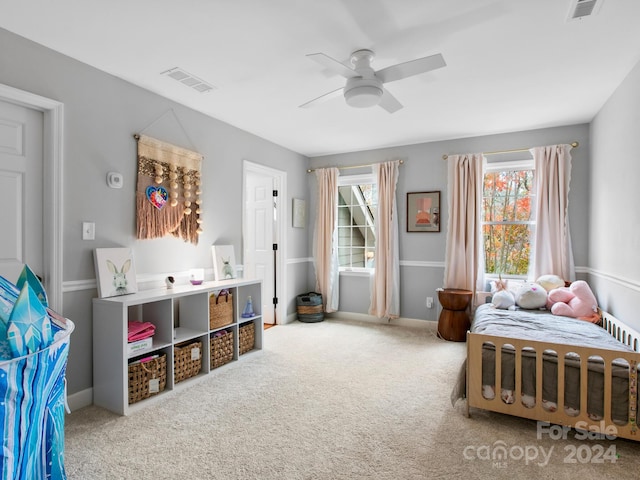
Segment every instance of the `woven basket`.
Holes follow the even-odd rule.
[[[162,354],[157,358],[153,359],[143,363],[130,364],[128,367],[128,378],[129,404],[132,404],[154,395],[164,390],[166,385],[167,372],[166,369],[166,354]],[[157,382],[153,382],[153,387],[157,386],[157,391],[152,391],[156,388],[151,388],[151,382],[157,380]]]
[[[230,293],[224,295],[219,295],[211,294],[209,301],[209,325],[210,329],[220,328],[233,323],[233,303],[232,294]]]
[[[302,322],[310,322],[308,323],[323,321],[324,319],[324,312],[322,296],[321,294],[314,292],[311,292],[304,294],[296,296],[297,314],[298,320]]]
[[[298,306],[297,309],[297,313],[300,314],[319,314],[323,312],[323,305],[319,305],[315,306]]]
[[[201,340],[196,342],[180,345],[176,345],[174,348],[174,382],[177,383],[200,374],[202,363],[202,344]]]
[[[255,326],[254,322],[247,322],[239,327],[239,354],[241,355],[253,349],[254,348],[255,334]]]
[[[222,335],[218,336],[213,336],[210,341],[211,345],[211,369],[217,368],[233,360],[234,344],[234,336],[233,331],[221,331]]]

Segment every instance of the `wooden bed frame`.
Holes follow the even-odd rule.
[[[617,340],[631,347],[635,352],[628,352],[526,340],[467,332],[466,416],[470,415],[469,408],[477,408],[550,423],[640,441],[640,432],[637,425],[637,367],[640,362],[640,334],[608,313],[603,312],[603,328]],[[624,426],[613,422],[611,415],[612,362],[617,359],[625,359],[631,367],[629,377],[629,420]],[[587,364],[589,357],[600,356],[604,363],[604,414],[602,420],[592,420],[586,411],[587,399]],[[565,355],[571,352],[578,354],[580,358],[580,413],[576,416],[569,416],[564,409],[564,397]],[[555,412],[546,411],[542,406],[543,354],[544,350],[554,350],[557,354],[558,370],[558,383],[557,408]],[[528,408],[522,404],[522,380],[521,375],[522,351],[525,347],[536,351],[536,397],[534,407]],[[506,345],[511,345],[515,351],[515,377],[514,402],[509,405],[501,400],[501,362],[502,347]],[[484,398],[482,392],[482,352],[484,343],[492,343],[495,347],[495,395],[493,399]]]

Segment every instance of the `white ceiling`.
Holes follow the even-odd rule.
[[[571,0],[104,0],[0,0],[0,26],[83,62],[304,155],[313,156],[464,137],[589,122],[640,58],[639,0],[605,0],[598,14],[578,21],[566,22]],[[378,107],[356,109],[348,106],[341,97],[305,110],[298,105],[344,85],[344,80],[304,56],[319,51],[346,63],[353,50],[370,47],[377,54],[372,66],[376,69],[437,53],[444,55],[447,67],[385,85],[405,107],[392,115]],[[218,87],[204,95],[159,73],[176,66]]]

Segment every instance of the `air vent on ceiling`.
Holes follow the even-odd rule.
[[[582,19],[584,17],[595,15],[599,10],[604,0],[571,0],[571,3],[567,21],[570,21]]]
[[[217,88],[193,75],[178,67],[174,67],[174,68],[161,72],[161,75],[165,75],[187,86],[192,88],[201,93],[205,93],[213,90]]]

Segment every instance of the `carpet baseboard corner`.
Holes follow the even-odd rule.
[[[417,319],[404,317],[391,320],[384,318],[379,318],[371,315],[358,313],[337,311],[333,313],[325,314],[326,319],[341,319],[359,321],[387,325],[392,325],[413,328],[417,328],[435,330],[437,329],[437,321]]]
[[[71,411],[71,412],[92,405],[93,401],[93,395],[92,388],[89,388],[75,393],[67,396],[67,402]]]

